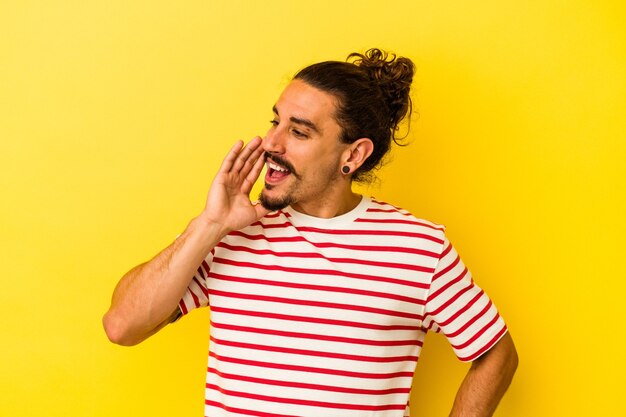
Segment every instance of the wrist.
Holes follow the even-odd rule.
[[[213,246],[229,233],[231,231],[222,224],[207,218],[202,214],[192,220],[187,228],[191,236],[196,236],[207,243],[207,245]]]

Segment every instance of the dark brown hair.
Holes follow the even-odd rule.
[[[358,170],[353,173],[352,179],[358,182],[369,182],[373,177],[372,170],[381,167],[384,155],[389,151],[392,141],[398,144],[398,126],[408,113],[409,118],[413,107],[409,94],[415,66],[411,60],[374,48],[362,53],[350,53],[346,62],[328,61],[311,65],[299,71],[294,78],[301,80],[312,86],[335,96],[338,102],[335,117],[342,130],[341,140],[346,143],[351,143],[360,138],[370,138],[374,145],[373,153]]]

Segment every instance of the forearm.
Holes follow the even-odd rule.
[[[226,156],[210,188],[205,208],[200,216],[192,221],[187,228],[176,241],[151,260],[129,271],[119,282],[114,292],[110,308],[103,318],[103,322],[107,335],[112,342],[124,345],[136,344],[153,334],[169,322],[197,269],[201,262],[225,235],[232,230],[237,230],[250,224],[269,212],[266,208],[250,203],[249,196],[252,186],[260,174],[264,163],[261,137],[255,137],[245,148],[240,140],[234,145]]]
[[[507,333],[494,347],[473,363],[456,396],[450,417],[488,417],[492,416],[500,400],[510,384],[518,364],[518,357],[511,336]]]
[[[148,262],[134,268],[122,277],[114,291],[110,307],[103,319],[105,330],[110,340],[121,345],[135,345],[162,328],[170,319],[199,265],[221,238],[224,233],[220,225],[204,221],[200,217],[193,220],[182,234],[169,246]]]

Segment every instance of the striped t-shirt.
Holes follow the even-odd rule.
[[[400,417],[408,414],[408,400],[414,371],[427,330],[445,333],[458,357],[464,361],[474,360],[494,345],[506,332],[506,326],[486,294],[474,283],[470,274],[445,236],[443,227],[414,217],[406,211],[376,200],[364,197],[359,205],[349,213],[330,219],[321,219],[305,215],[290,208],[271,213],[247,227],[226,236],[201,264],[179,306],[183,314],[197,307],[210,305],[210,344],[206,383],[205,416]]]

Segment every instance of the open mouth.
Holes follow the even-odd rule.
[[[281,181],[287,177],[291,174],[291,170],[269,158],[267,158],[266,162],[267,170],[265,178],[266,182],[271,183],[277,183]]]

